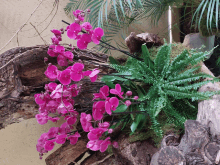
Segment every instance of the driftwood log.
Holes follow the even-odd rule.
[[[136,35],[135,32],[131,32],[129,36],[125,39],[125,42],[128,48],[130,53],[133,53],[141,51],[141,48],[142,44],[146,44],[147,47],[150,48],[154,46],[161,46],[163,44],[158,35],[151,33],[143,33]]]
[[[48,46],[42,45],[37,46],[29,47],[19,47],[11,49],[7,51],[0,55],[0,128],[5,126],[14,122],[18,122],[18,120],[14,119],[12,113],[19,112],[23,116],[21,117],[25,119],[33,117],[38,113],[38,107],[34,100],[34,94],[39,93],[44,90],[44,85],[50,82],[48,78],[44,74],[48,63],[53,63],[51,64],[57,65],[57,59],[51,57],[47,54]],[[83,62],[86,70],[89,69],[99,68],[103,74],[107,73],[111,71],[108,67],[107,60],[108,56],[91,50],[80,50],[76,48],[72,51],[74,55],[74,59],[73,62],[69,62],[69,65],[71,65],[79,60]],[[92,92],[98,92],[99,88],[103,85],[100,81],[93,83],[91,83],[89,79],[84,79],[81,81],[82,87],[79,97],[75,98],[79,109],[80,108],[85,108],[91,106],[92,102]],[[47,63],[44,63],[44,58],[47,57],[48,59]],[[71,48],[65,46],[65,49],[71,51]],[[57,66],[61,70],[65,68]]]

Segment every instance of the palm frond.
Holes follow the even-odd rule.
[[[211,34],[212,33],[212,29],[216,29],[218,32],[218,23],[220,19],[219,10],[219,0],[202,0],[202,1],[197,8],[194,14],[192,20],[192,24],[194,20],[195,22],[196,27],[201,28],[202,25],[201,24],[203,19],[206,19],[206,28],[208,32],[209,33]]]

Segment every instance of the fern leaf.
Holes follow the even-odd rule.
[[[162,76],[162,78],[166,76],[164,74],[167,70],[169,65],[170,59],[171,45],[167,45],[167,44],[163,46],[162,46],[159,51],[158,50],[157,56],[155,60],[155,66],[154,64],[155,70],[158,76]]]

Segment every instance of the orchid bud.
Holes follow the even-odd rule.
[[[126,100],[125,103],[126,106],[130,106],[131,105],[131,101],[130,100]]]
[[[78,24],[80,23],[80,21],[77,17],[74,22]]]
[[[46,57],[44,57],[44,62],[48,61],[48,58]]]
[[[132,99],[137,100],[140,98],[138,96],[133,96],[135,97]]]
[[[132,91],[127,91],[126,94],[127,96],[131,96],[132,95]]]

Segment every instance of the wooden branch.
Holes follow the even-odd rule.
[[[45,44],[46,46],[47,44],[47,42],[43,39],[38,31],[34,25],[30,22],[30,23],[34,28],[38,34]]]

